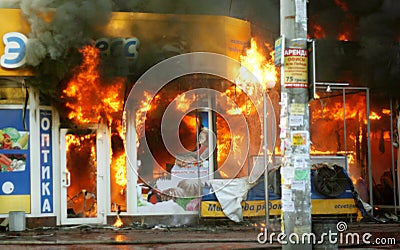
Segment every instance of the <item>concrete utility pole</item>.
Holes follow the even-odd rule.
[[[282,229],[286,237],[287,244],[282,244],[282,249],[312,249],[312,244],[306,244],[302,240],[304,234],[310,235],[311,231],[311,192],[310,169],[310,146],[309,123],[308,92],[308,61],[307,38],[307,21],[306,0],[280,0],[281,28],[281,36],[285,38],[284,60],[284,64],[281,68],[281,94],[280,131],[282,159],[281,171],[282,185],[281,193],[282,209]]]

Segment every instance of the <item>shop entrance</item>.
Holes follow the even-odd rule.
[[[60,135],[61,149],[61,225],[71,224],[106,223],[105,212],[105,207],[106,187],[105,176],[106,170],[109,165],[108,157],[109,153],[107,139],[107,128],[98,127],[80,130],[74,129],[61,129]]]

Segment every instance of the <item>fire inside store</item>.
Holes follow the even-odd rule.
[[[271,162],[270,213],[276,215],[280,213],[279,161],[279,132],[272,124],[264,135],[263,126],[254,121],[263,119],[242,89],[254,84],[245,76],[231,81],[213,75],[199,74],[185,75],[171,81],[153,97],[146,92],[136,99],[142,101],[134,113],[125,118],[123,111],[126,99],[133,84],[150,67],[167,58],[189,52],[204,51],[222,54],[236,60],[259,76],[272,101],[267,107],[273,124],[279,117],[272,109],[279,110],[279,86],[267,85],[278,82],[272,56],[251,38],[250,24],[245,21],[219,16],[188,16],[114,12],[99,38],[79,49],[80,61],[60,85],[61,108],[50,101],[29,81],[38,73],[24,65],[24,57],[2,57],[0,111],[3,118],[0,124],[3,138],[0,151],[2,168],[0,174],[0,217],[7,218],[9,211],[24,211],[29,223],[36,223],[58,225],[89,223],[113,224],[118,217],[118,223],[128,223],[138,217],[168,215],[190,215],[215,218],[227,216],[215,191],[222,185],[226,191],[231,183],[243,187],[241,182],[251,175],[253,163],[264,166],[262,158],[263,151],[253,145],[262,145],[264,136],[278,139],[276,145],[269,143],[267,150]],[[312,115],[311,134],[314,172],[313,215],[355,215],[358,211],[350,188],[354,183],[363,199],[368,203],[368,177],[366,141],[367,122],[366,93],[345,93],[346,99],[329,95],[309,103]],[[175,112],[185,113],[179,127],[179,137],[184,149],[191,150],[209,148],[215,142],[217,148],[208,151],[203,161],[188,165],[185,160],[192,155],[172,156],[162,142],[160,121],[166,109],[174,101]],[[229,125],[223,116],[211,110],[217,106],[212,90],[204,95],[185,95],[189,90],[210,89],[229,97],[234,103],[227,113],[232,116],[243,114],[248,122],[250,133],[232,137]],[[8,18],[9,26],[0,28],[0,32],[7,44],[16,41],[21,50],[25,50],[30,27],[18,10],[0,9],[1,17]],[[259,216],[265,213],[263,178],[258,178],[242,204],[244,216]],[[226,163],[229,151],[239,145],[250,145],[250,151],[245,153],[243,164],[232,162]],[[209,108],[187,110],[192,102],[200,102]],[[6,44],[1,46],[2,54],[18,53]],[[386,145],[387,133],[383,132],[382,137]],[[174,34],[185,34],[179,38]]]

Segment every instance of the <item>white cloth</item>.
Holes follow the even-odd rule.
[[[250,184],[247,177],[243,178],[227,179],[222,179],[212,180],[209,182],[212,188],[213,192],[215,192],[217,199],[221,206],[222,210],[227,217],[233,221],[238,222],[243,221],[243,216],[241,202],[245,199],[250,188],[254,186],[254,184]]]

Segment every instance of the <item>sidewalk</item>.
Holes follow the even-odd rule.
[[[182,227],[176,227],[172,228],[161,226],[156,226],[149,228],[139,225],[133,225],[128,227],[118,228],[106,225],[83,225],[67,227],[46,228],[28,229],[22,232],[0,232],[0,249],[150,249],[249,249],[274,248],[279,249],[282,247],[276,240],[272,245],[268,243],[264,244],[257,243],[257,237],[261,230],[253,224],[242,224],[240,225],[206,226]],[[357,246],[339,244],[339,249],[384,248],[400,249],[400,224],[384,224],[364,223],[358,224],[349,224],[346,233],[356,233],[360,235],[368,233],[372,235],[369,239],[371,244],[365,244]],[[386,239],[395,239],[397,243],[389,245],[381,246],[375,243],[375,238]]]

